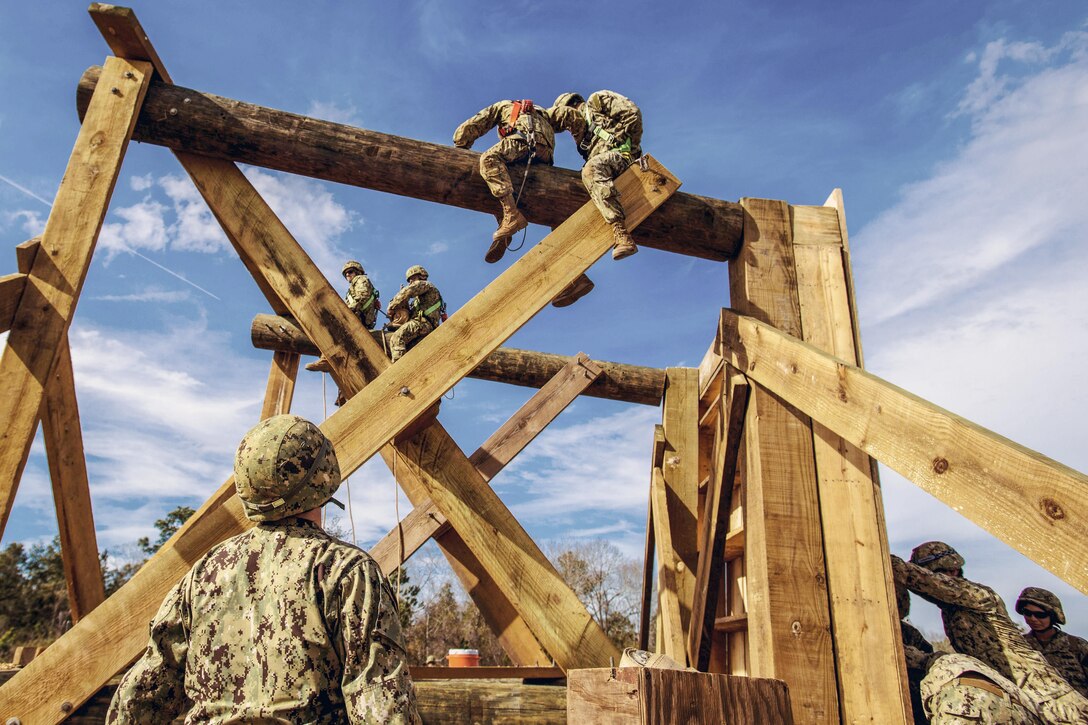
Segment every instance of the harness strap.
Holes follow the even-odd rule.
[[[370,307],[378,296],[378,292],[375,290],[369,298],[361,307],[361,311],[365,311],[370,308]]]
[[[582,114],[586,122],[588,131],[594,136],[601,139],[613,147],[612,150],[628,156],[631,154],[631,140],[628,136],[621,145],[615,135],[609,132],[593,121],[591,113],[587,103],[582,108]],[[586,144],[586,150],[588,150],[588,138],[582,142]]]
[[[426,317],[430,317],[434,313],[442,308],[444,304],[444,302],[440,296],[438,301],[433,305],[425,310],[422,314]]]

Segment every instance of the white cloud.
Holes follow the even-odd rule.
[[[188,291],[168,291],[148,288],[142,292],[122,295],[101,295],[90,298],[101,301],[132,302],[148,302],[171,303],[187,301],[193,298]]]
[[[132,176],[130,180],[130,185],[133,190],[138,191],[145,191],[151,188],[155,184],[153,174],[149,173],[141,176]]]
[[[5,215],[6,221],[18,223],[28,237],[33,237],[41,235],[45,227],[45,216],[38,212],[33,210],[18,210],[20,211],[10,212]]]
[[[905,189],[901,200],[854,236],[854,254],[869,369],[899,386],[1074,468],[1088,469],[1088,450],[1084,450],[1081,412],[1088,403],[1088,390],[1078,383],[1088,347],[1088,295],[1080,271],[1088,267],[1083,229],[1088,228],[1087,181],[1083,172],[1088,166],[1088,34],[1073,32],[1052,48],[1008,41],[993,42],[975,58],[980,70],[956,111],[971,119],[969,136],[956,155],[934,169],[932,176]],[[883,475],[889,537],[893,552],[905,556],[920,542],[938,538],[959,547],[968,560],[967,575],[995,587],[1010,607],[1022,586],[1038,585],[1053,589],[1066,601],[1076,631],[1088,633],[1088,602],[1070,587],[893,472]],[[930,632],[942,630],[936,608],[916,601],[911,618]],[[1011,65],[1018,75],[998,73]]]
[[[356,220],[356,214],[337,202],[331,193],[321,183],[295,176],[277,174],[254,168],[247,168],[245,172],[247,177],[295,238],[331,280],[339,276],[340,265],[347,254],[338,244],[340,236],[352,228]]]
[[[158,182],[172,203],[176,221],[170,226],[173,249],[178,250],[211,253],[232,250],[231,246],[221,227],[208,208],[199,192],[188,177],[170,175],[160,178]]]
[[[449,244],[445,242],[433,242],[429,247],[426,253],[429,255],[437,255],[446,252],[449,248]]]
[[[130,250],[139,250],[162,251],[166,246],[168,237],[166,223],[164,218],[166,207],[161,203],[148,197],[135,205],[118,208],[112,212],[114,217],[120,217],[121,222],[107,222],[103,224],[98,243],[99,248],[105,251],[107,262],[119,253]]]
[[[333,122],[359,127],[363,125],[357,109],[353,104],[340,105],[335,102],[327,102],[312,100],[305,116],[322,119]]]
[[[991,44],[980,63],[980,75],[965,96],[961,108],[971,114],[972,134],[956,157],[939,166],[931,177],[904,189],[902,200],[856,234],[859,288],[866,320],[878,323],[934,303],[974,287],[1003,266],[1024,259],[1026,254],[1088,227],[1088,207],[1082,203],[1088,191],[1088,97],[1088,33],[1069,34],[1058,48],[1027,50],[1016,44]],[[1054,57],[1063,62],[1019,79],[993,76],[999,57],[1025,63]]]

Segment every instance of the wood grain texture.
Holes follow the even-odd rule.
[[[467,722],[480,725],[564,725],[568,722],[566,715],[566,688],[561,686],[525,684],[515,680],[482,681],[476,680],[449,680],[445,681],[419,681],[416,685],[418,708],[423,722],[429,725],[462,725]]]
[[[750,398],[746,429],[745,567],[747,578],[748,652],[752,675],[780,678],[789,684],[796,723],[824,723],[839,720],[838,697],[826,584],[826,574],[810,420],[763,390],[755,390]],[[802,334],[789,207],[785,202],[756,199],[742,199],[746,214],[744,245],[737,259],[730,263],[730,297],[734,305],[780,329]],[[722,355],[728,359],[728,347],[723,337]]]
[[[686,662],[686,635],[681,616],[681,604],[676,564],[677,558],[673,549],[674,537],[668,512],[668,492],[660,466],[652,470],[650,495],[653,509],[654,537],[656,544],[658,595],[658,615],[660,619],[662,636],[658,639],[655,651],[666,654],[678,662]]]
[[[540,388],[546,384],[574,358],[570,356],[500,347],[488,355],[467,377],[528,387]],[[600,368],[601,373],[582,394],[590,396],[657,407],[661,404],[665,383],[665,371],[661,369],[606,361],[593,360],[592,364]],[[317,356],[319,352],[292,318],[258,313],[251,324],[251,337],[254,347],[261,349],[288,351]]]
[[[675,573],[677,594],[680,610],[680,627],[684,635],[685,644],[681,657],[673,657],[683,664],[688,664],[687,633],[691,625],[691,613],[695,592],[695,581],[699,555],[698,527],[699,475],[698,455],[699,437],[699,369],[678,367],[666,369],[666,389],[662,418],[662,427],[666,446],[661,467],[665,490],[665,504],[672,536],[671,549],[673,559],[668,563]]]
[[[823,531],[842,721],[852,723],[911,723],[908,685],[887,543],[880,492],[871,475],[873,466],[868,456],[818,423],[813,421],[813,439]],[[855,363],[855,340],[838,214],[833,207],[811,207],[822,213],[801,226],[799,208],[793,206],[795,255],[801,317],[805,341],[831,354]]]
[[[87,272],[98,235],[151,74],[147,64],[109,58],[103,73],[102,93],[95,93],[78,135],[42,237],[41,251],[37,254],[12,323],[0,363],[0,420],[5,421],[0,431],[0,533],[4,530],[37,426],[45,381],[52,369],[69,326]]]
[[[754,723],[790,724],[794,722],[791,715],[790,694],[785,683],[773,679],[741,677],[676,670],[633,668],[603,668],[568,672],[567,703],[567,721],[571,723],[593,723],[597,725],[679,725],[689,723],[721,723],[725,725],[750,725]]]
[[[10,330],[11,326],[25,287],[27,275],[20,273],[14,273],[0,277],[0,333]]]
[[[468,458],[485,481],[489,482],[584,390],[602,372],[584,353],[580,353],[565,366]],[[429,499],[419,505],[372,548],[370,553],[387,573],[413,555],[429,538],[442,532],[449,526],[447,520]]]
[[[69,345],[66,336],[61,342],[59,354],[45,387],[41,422],[57,517],[63,567],[67,586],[72,621],[77,622],[105,600],[104,581],[95,531],[84,448]]]
[[[706,498],[702,519],[706,522],[702,534],[691,623],[688,631],[692,665],[701,671],[708,671],[714,627],[727,557],[728,520],[750,390],[743,376],[735,375],[729,380],[728,393],[722,400],[723,406],[727,406],[728,414],[722,415],[716,442],[714,467]]]
[[[290,412],[300,360],[300,356],[296,353],[276,351],[273,356],[261,412],[261,420],[277,415]]]
[[[320,120],[185,88],[154,82],[134,136],[137,140],[185,152],[239,162],[483,212],[491,217],[500,207],[478,173],[479,153]],[[638,244],[663,250],[722,262],[734,255],[741,239],[742,211],[737,203],[683,193],[676,195],[633,236]],[[589,200],[578,171],[535,164],[518,206],[531,223],[557,227]],[[98,69],[92,67],[84,74],[77,91],[77,106],[80,110],[97,84]]]
[[[729,311],[723,314],[723,334],[732,359],[753,380],[795,406],[838,435],[904,476],[915,484],[1083,592],[1088,593],[1088,515],[1087,476],[903,390],[875,376],[755,320]]]

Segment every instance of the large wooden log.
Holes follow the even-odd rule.
[[[185,151],[494,214],[499,208],[478,173],[478,153],[334,123],[233,100],[153,81],[133,138],[138,140]],[[718,261],[734,257],[742,237],[743,213],[739,204],[678,192],[633,234],[640,245]],[[555,227],[589,200],[577,172],[538,164],[531,173],[519,206],[530,222]],[[76,103],[81,117],[101,71],[93,66],[81,77]],[[450,117],[450,131],[460,119]]]
[[[468,377],[535,388],[543,387],[574,358],[569,356],[508,348],[499,348],[486,357]],[[589,396],[653,406],[661,405],[665,382],[665,373],[663,369],[594,360],[593,364],[601,368],[601,373],[583,394]],[[251,328],[251,337],[254,348],[311,355],[319,355],[318,349],[292,319],[271,314],[259,314],[254,317]]]

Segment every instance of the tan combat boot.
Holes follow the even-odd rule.
[[[524,216],[518,211],[512,194],[508,194],[500,199],[503,215],[498,228],[493,235],[493,242],[484,258],[487,263],[494,263],[501,259],[514,233],[525,228],[528,223]]]
[[[613,230],[614,238],[614,243],[612,251],[612,258],[615,260],[620,260],[638,253],[638,247],[634,242],[623,220],[610,223]]]
[[[595,285],[587,275],[581,274],[578,278],[568,285],[552,300],[551,304],[555,307],[559,308],[569,306],[588,293],[593,289]]]
[[[320,356],[317,360],[306,365],[305,368],[310,371],[325,372],[331,372],[331,367],[328,361],[324,356]]]

